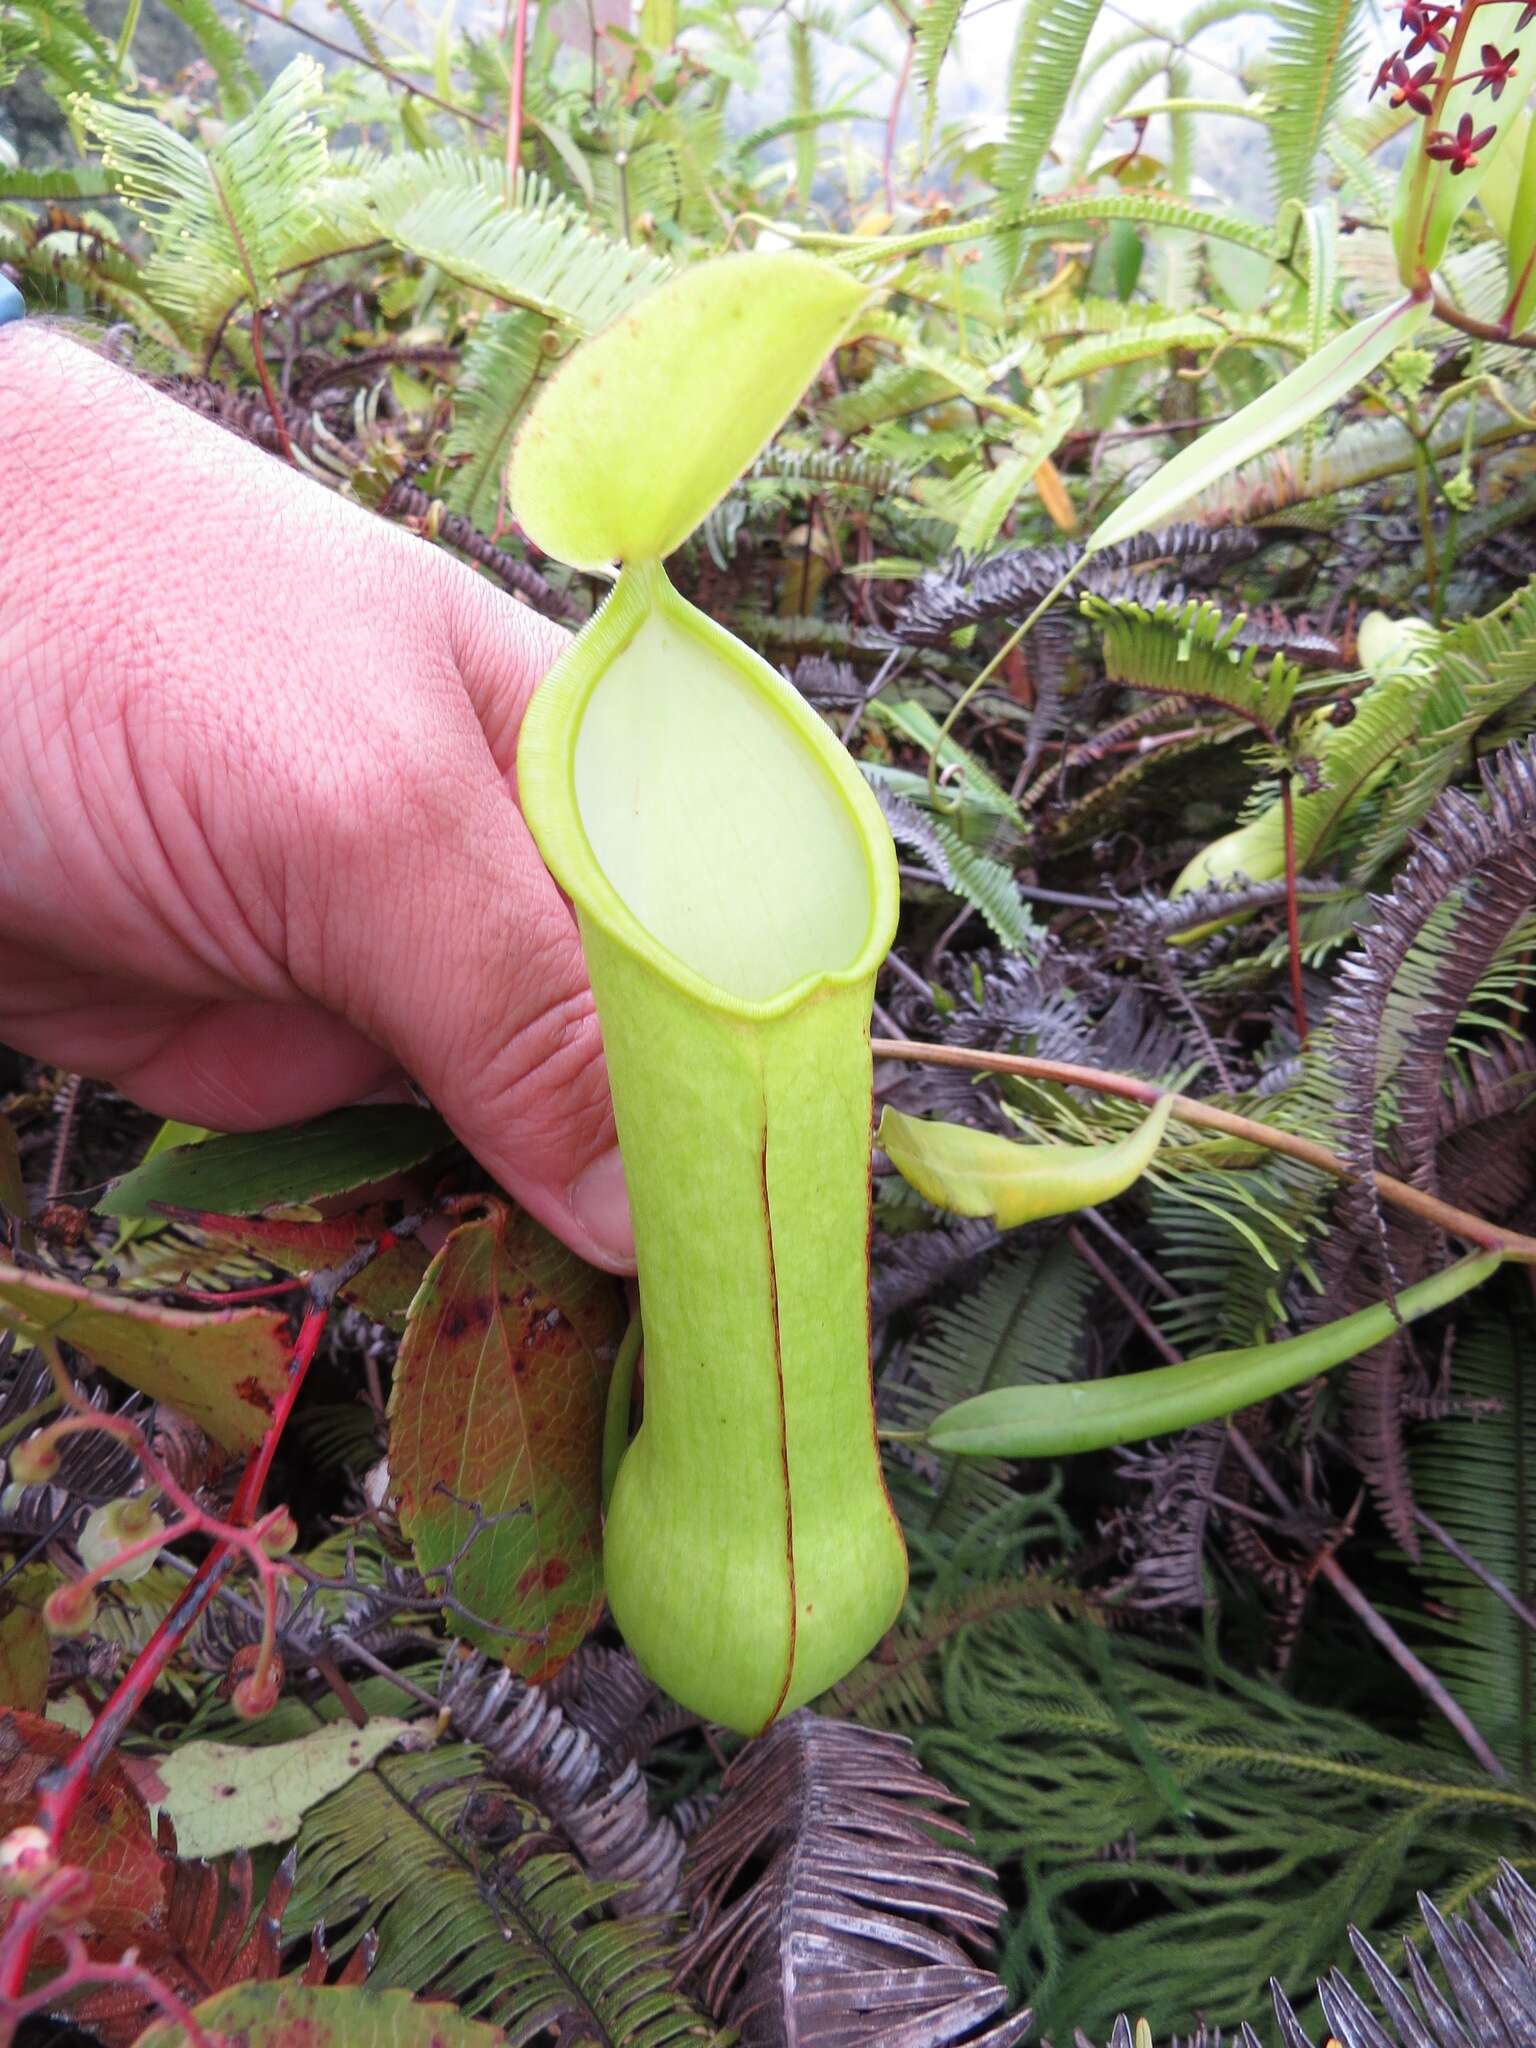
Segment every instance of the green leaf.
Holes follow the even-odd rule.
[[[226,1450],[245,1453],[261,1442],[276,1403],[287,1386],[291,1342],[284,1317],[259,1307],[201,1314],[126,1299],[0,1263],[0,1327],[18,1328],[24,1336],[58,1338],[152,1399],[162,1401],[198,1425]]]
[[[1272,109],[1269,125],[1277,205],[1289,200],[1308,201],[1312,196],[1316,157],[1353,86],[1365,37],[1360,18],[1360,0],[1275,0],[1264,90]]]
[[[1405,345],[1424,324],[1432,309],[1429,299],[1409,296],[1350,328],[1233,417],[1212,428],[1168,462],[1103,521],[1087,545],[1090,554],[1171,520],[1186,502],[1242,464],[1303,429],[1312,420],[1355,390],[1395,349]]]
[[[302,256],[313,257],[359,240],[359,222],[346,208],[336,180],[326,183],[329,164],[326,137],[315,118],[324,98],[323,72],[315,61],[301,56],[287,66],[248,115],[233,124],[218,141],[204,146],[151,116],[93,99],[80,104],[80,122],[102,146],[102,161],[156,243],[143,272],[144,290],[193,345],[205,345],[238,304],[265,305],[279,294],[279,274]],[[321,210],[321,190],[331,193],[327,209]]]
[[[915,35],[914,75],[923,94],[922,153],[925,160],[929,154],[938,101],[938,86],[943,63],[955,36],[966,0],[927,0],[919,15]]]
[[[501,2048],[505,2038],[499,2029],[466,2017],[445,2003],[416,2001],[408,1992],[363,1985],[317,1986],[283,1981],[236,1985],[199,2003],[192,2014],[207,2036],[239,2043],[239,2048],[325,2048]],[[179,2025],[163,2021],[139,2036],[138,2048],[190,2048],[190,2037]]]
[[[465,1826],[467,1804],[481,1788],[506,1796],[504,1785],[485,1776],[477,1751],[449,1742],[421,1755],[389,1755],[307,1815],[299,1838],[298,1881],[285,1922],[290,1937],[305,1934],[320,1920],[346,1931],[336,1946],[346,1949],[373,1930],[379,1938],[377,1980],[428,1988],[491,2020],[510,2043],[535,2043],[558,2031],[561,2041],[633,2044],[633,2048],[697,2048],[711,2036],[701,2012],[671,1986],[677,1969],[671,1928],[657,1919],[612,1920],[601,1909],[612,1888],[594,1883],[564,1849],[539,1849],[552,1838],[529,1831],[519,1854],[486,1858]]]
[[[1272,739],[1290,707],[1301,673],[1300,666],[1276,652],[1261,671],[1256,647],[1236,644],[1247,617],[1241,613],[1229,621],[1210,600],[1190,599],[1177,603],[1161,598],[1149,609],[1132,599],[1106,599],[1088,595],[1082,600],[1081,612],[1101,626],[1106,675],[1111,679],[1153,694],[1165,694],[1219,705],[1235,712]]]
[[[304,1814],[403,1739],[418,1734],[407,1721],[374,1715],[361,1729],[343,1720],[295,1740],[257,1747],[202,1740],[184,1741],[166,1755],[134,1760],[130,1767],[136,1785],[149,1806],[168,1814],[175,1826],[178,1854],[184,1858],[210,1858],[238,1849],[285,1841],[297,1832]]]
[[[934,1449],[955,1454],[1031,1458],[1064,1456],[1142,1440],[1226,1416],[1333,1368],[1390,1337],[1400,1325],[1438,1310],[1480,1285],[1503,1263],[1499,1253],[1488,1253],[1462,1260],[1399,1294],[1394,1305],[1384,1302],[1285,1340],[1223,1352],[1143,1372],[1065,1386],[1014,1387],[984,1394],[944,1412],[927,1427],[926,1440]]]
[[[601,1474],[605,1395],[624,1321],[619,1290],[522,1214],[491,1203],[487,1214],[458,1225],[434,1260],[413,1303],[391,1385],[390,1468],[400,1522],[424,1574],[452,1572],[434,1586],[454,1599],[449,1626],[537,1683],[553,1674],[595,1625],[602,1611]]]
[[[596,232],[578,207],[555,194],[541,179],[520,175],[513,181],[500,162],[449,148],[398,158],[366,181],[365,203],[374,223],[396,246],[434,264],[458,280],[583,334],[605,325],[668,276],[668,266],[649,252]]]
[[[26,1597],[16,1597],[0,1614],[0,1707],[15,1708],[36,1715],[44,1714],[51,1663],[51,1639],[41,1616],[41,1599],[33,1593],[31,1605]]]
[[[1099,12],[1100,0],[1030,0],[1020,17],[1013,48],[1008,89],[1007,131],[997,159],[995,178],[1006,199],[1026,201],[1033,197],[1038,170],[1054,137]]]
[[[583,569],[659,560],[677,548],[722,497],[783,421],[820,363],[851,325],[868,297],[864,287],[812,258],[789,253],[716,258],[676,278],[576,353],[544,389],[514,448],[507,482],[515,515],[543,551]]]
[[[1129,1188],[1150,1166],[1168,1124],[1173,1099],[1164,1096],[1136,1130],[1114,1143],[1103,1145],[1027,1145],[969,1127],[911,1117],[886,1107],[876,1138],[908,1183],[928,1200],[960,1216],[993,1217],[1003,1230],[1109,1201]]]
[[[540,372],[549,360],[540,344],[549,327],[540,315],[518,310],[490,316],[479,324],[462,355],[451,429],[442,447],[445,458],[454,465],[443,489],[444,502],[485,532],[494,532],[500,523],[504,474],[512,442],[530,401]]]
[[[435,1112],[408,1105],[347,1108],[273,1131],[226,1135],[161,1153],[110,1185],[96,1209],[112,1217],[139,1217],[167,1207],[246,1215],[352,1191],[417,1166],[453,1142],[452,1135]]]

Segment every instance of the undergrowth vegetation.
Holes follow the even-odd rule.
[[[1040,1143],[1119,1141],[1167,1089],[1182,1096],[1151,1169],[1117,1199],[1017,1229],[931,1205],[877,1153],[871,1274],[878,1409],[914,1578],[899,1625],[827,1698],[745,1745],[701,1728],[649,1683],[603,1622],[597,1528],[605,1385],[627,1323],[622,1295],[505,1206],[424,1109],[328,1118],[300,1140],[165,1151],[93,1208],[158,1127],[107,1090],[9,1056],[0,1137],[0,1434],[12,1463],[0,1505],[0,1814],[96,1875],[89,1937],[39,1936],[20,1903],[0,1944],[1,2031],[59,2015],[106,2043],[181,2039],[162,1993],[275,2042],[330,1982],[324,2040],[371,2042],[421,2009],[362,2004],[358,1984],[455,2002],[458,2040],[666,2042],[971,2043],[1109,2038],[1122,2011],[1167,2035],[1250,2025],[1264,2041],[1523,2041],[1536,2001],[1536,1514],[1531,1443],[1536,1055],[1528,1014],[1536,929],[1536,338],[1522,331],[1536,207],[1521,10],[1496,2],[1453,72],[1473,12],[1409,2],[1397,70],[1360,0],[1211,0],[1149,20],[1108,0],[644,2],[633,21],[540,0],[491,15],[156,0],[0,0],[0,265],[28,297],[165,391],[574,627],[602,601],[604,581],[543,559],[512,520],[503,475],[519,422],[572,347],[706,253],[804,245],[880,293],[781,432],[668,566],[678,590],[787,673],[876,791],[902,862],[901,931],[876,993],[876,1107]],[[1510,1254],[1476,1290],[1283,1393],[1147,1442],[1060,1458],[949,1457],[926,1440],[941,1410],[1010,1388],[1104,1380],[1315,1331],[1403,1293],[1479,1247]],[[463,1472],[447,1392],[495,1400],[463,1314],[500,1270],[524,1288],[495,1334],[538,1355],[533,1403],[571,1402],[588,1502],[557,1527],[529,1509],[537,1460]],[[1267,440],[1203,441],[1371,322],[1386,339],[1351,382],[1288,388]],[[1084,552],[1134,494],[1202,445],[1213,453],[1157,517]],[[459,1226],[425,1288],[419,1214],[449,1205]],[[1378,1955],[1404,1934],[1419,2022]],[[288,1277],[294,1290],[221,1320],[217,1301]],[[294,1349],[313,1369],[278,1446]],[[240,1820],[215,1813],[226,1783],[254,1787]],[[112,1695],[135,1656],[148,1704]],[[92,1574],[134,1544],[142,1576]],[[356,1195],[400,1172],[409,1200]],[[1397,2032],[1376,2033],[1344,1967]],[[61,1402],[90,1404],[39,1449]]]

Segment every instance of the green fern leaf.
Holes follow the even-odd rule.
[[[591,230],[576,207],[536,178],[521,177],[514,183],[499,162],[444,149],[394,160],[367,182],[367,208],[378,228],[397,245],[473,287],[585,334],[602,326],[665,278],[669,267],[654,256]]]
[[[485,532],[495,532],[500,522],[504,471],[513,438],[547,357],[540,344],[548,326],[540,316],[519,310],[495,315],[483,320],[464,350],[456,393],[453,427],[444,445],[444,456],[455,465],[443,488],[443,501]]]
[[[1054,137],[1099,12],[1100,0],[1029,0],[1019,20],[1011,62],[1006,136],[998,154],[996,180],[1006,201],[1027,202],[1034,194],[1037,173]]]
[[[281,73],[252,111],[206,149],[154,118],[93,99],[79,104],[83,125],[102,145],[104,164],[156,243],[143,275],[143,289],[193,347],[204,349],[234,309],[245,302],[261,308],[277,297],[280,273],[300,256],[363,239],[355,217],[323,219],[317,201],[329,168],[326,139],[314,117],[324,98],[323,72],[313,60],[299,57]]]
[[[923,94],[922,153],[925,161],[929,153],[937,110],[939,81],[944,61],[953,42],[966,0],[925,0],[915,31],[914,74]]]
[[[1191,599],[1180,604],[1161,599],[1150,609],[1130,599],[1083,598],[1082,613],[1101,626],[1106,672],[1110,678],[1150,693],[1178,696],[1226,707],[1272,738],[1288,710],[1301,674],[1299,666],[1278,653],[1261,669],[1256,648],[1236,645],[1245,617],[1226,618],[1213,602]]]
[[[226,114],[233,119],[247,113],[256,96],[260,81],[248,58],[245,42],[210,0],[165,0],[166,7],[192,32],[218,80]]]
[[[1003,1387],[1078,1378],[1094,1277],[1062,1238],[1049,1246],[1010,1246],[994,1258],[977,1286],[952,1306],[935,1312],[909,1361],[917,1384],[904,1401],[902,1413],[918,1427],[957,1402]],[[1011,1467],[1002,1460],[945,1459],[927,1511],[915,1516],[921,1526],[958,1533],[983,1512],[1009,1499]]]
[[[1343,102],[1352,89],[1364,41],[1360,0],[1275,0],[1273,37],[1265,89],[1272,106],[1270,133],[1277,203],[1311,199],[1316,158]]]
[[[716,2033],[696,2007],[670,1988],[674,1958],[667,1928],[654,1920],[601,1918],[601,1907],[615,1887],[592,1883],[564,1850],[487,1862],[464,1827],[466,1802],[486,1782],[479,1753],[465,1744],[450,1744],[419,1754],[383,1760],[307,1814],[299,1839],[299,1881],[286,1916],[291,1929],[309,1929],[320,1919],[340,1934],[338,1948],[351,1948],[372,1928],[380,1947],[370,1983],[432,1992],[453,1999],[467,2015],[489,2018],[515,2042],[531,2041],[546,2029],[623,2048],[670,2048],[670,2043],[710,2041]]]

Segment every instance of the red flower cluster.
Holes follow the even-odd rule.
[[[1451,87],[1473,83],[1474,96],[1486,91],[1495,103],[1517,75],[1520,53],[1517,47],[1502,51],[1492,42],[1482,43],[1479,63],[1452,76],[1439,74],[1436,58],[1451,51],[1453,34],[1458,36],[1465,25],[1458,4],[1436,4],[1436,0],[1400,0],[1401,25],[1407,40],[1404,50],[1388,57],[1380,67],[1370,93],[1389,89],[1391,107],[1408,107],[1423,118],[1434,115]],[[1497,133],[1496,123],[1477,131],[1471,114],[1462,114],[1454,133],[1446,129],[1430,130],[1424,145],[1428,157],[1449,164],[1452,176],[1474,167]],[[1536,18],[1536,0],[1527,0],[1516,28],[1519,34]],[[1411,68],[1412,60],[1426,48],[1436,55],[1417,70]]]

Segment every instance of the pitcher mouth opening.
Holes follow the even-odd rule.
[[[558,876],[584,915],[595,918],[611,936],[710,1005],[756,1020],[782,1014],[821,984],[849,983],[871,973],[893,936],[896,908],[894,862],[877,857],[886,831],[872,797],[828,730],[786,684],[674,591],[657,564],[625,570],[586,648],[580,671],[536,696],[524,737],[523,797]]]

